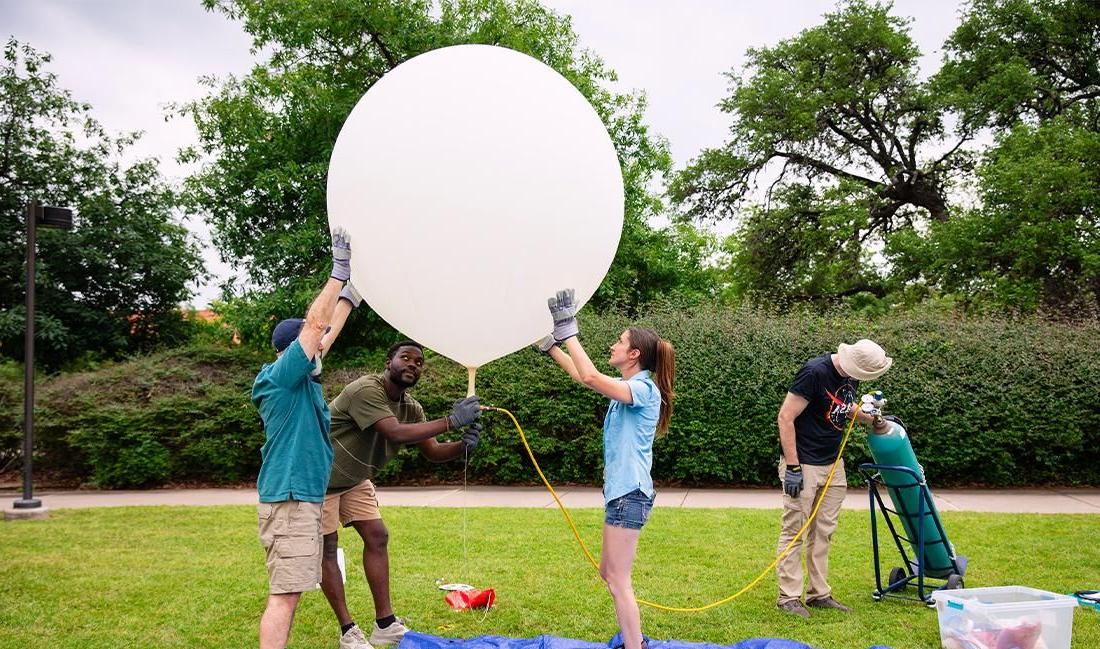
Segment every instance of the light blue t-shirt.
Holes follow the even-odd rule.
[[[266,440],[261,450],[262,463],[257,483],[260,502],[280,502],[288,500],[323,502],[331,469],[333,450],[328,436],[330,424],[329,413],[320,384],[311,379],[310,373],[314,366],[306,355],[299,342],[295,339],[275,362],[263,365],[254,382],[252,400],[263,420]]]
[[[612,399],[604,421],[604,489],[605,503],[639,489],[649,497],[655,496],[651,475],[653,443],[661,405],[661,395],[648,370],[642,370],[626,381],[632,396],[632,404],[628,405]]]

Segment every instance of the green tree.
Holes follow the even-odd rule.
[[[960,24],[945,43],[945,62],[938,76],[941,89],[971,125],[1010,128],[1017,120],[1044,121],[1059,115],[1070,115],[1079,123],[1095,131],[1100,129],[1100,63],[1100,4],[1092,0],[971,0]]]
[[[945,63],[935,82],[969,128],[993,128],[996,143],[984,153],[976,182],[981,204],[946,223],[935,223],[925,232],[908,231],[892,238],[889,253],[894,265],[919,285],[958,296],[970,305],[1028,311],[1037,309],[1072,317],[1095,313],[1100,303],[1097,232],[1100,227],[1098,212],[1100,117],[1100,5],[1082,0],[973,0],[945,47]]]
[[[820,192],[810,184],[792,184],[777,189],[770,208],[754,207],[747,210],[737,231],[728,241],[726,246],[731,255],[730,274],[733,294],[751,297],[755,301],[789,306],[799,303],[828,303],[841,298],[848,298],[865,293],[878,299],[885,294],[884,281],[877,273],[858,235],[867,228],[868,214],[866,203],[851,200],[852,189],[843,183]]]
[[[978,170],[982,205],[942,224],[933,224],[926,236],[909,233],[892,241],[896,261],[920,267],[914,270],[942,291],[960,295],[968,302],[980,306],[1027,311],[1041,309],[1049,313],[1077,317],[1100,313],[1100,134],[1074,125],[1060,117],[1038,126],[1020,124],[1000,137]]]
[[[595,304],[637,304],[679,283],[677,278],[654,272],[645,261],[655,254],[664,258],[679,256],[678,243],[684,239],[675,231],[653,231],[647,219],[663,210],[662,202],[649,189],[671,167],[667,143],[651,132],[643,120],[644,96],[614,91],[615,74],[596,55],[580,48],[569,21],[531,0],[428,0],[351,3],[239,0],[204,0],[207,7],[243,22],[256,50],[267,56],[246,77],[210,81],[211,95],[182,108],[197,124],[201,143],[184,156],[206,164],[188,183],[195,206],[206,213],[222,258],[240,270],[246,269],[255,290],[247,295],[257,305],[302,309],[306,293],[319,279],[326,246],[325,176],[331,150],[341,125],[362,94],[385,73],[411,57],[439,47],[467,43],[502,45],[535,56],[561,73],[587,97],[606,124],[619,155],[625,184],[627,225],[608,279],[596,295]],[[355,318],[376,318],[373,314],[356,312]],[[377,330],[373,327],[352,327],[356,330]]]
[[[73,231],[39,230],[36,272],[36,333],[43,341],[37,356],[53,367],[88,352],[114,355],[182,335],[183,327],[177,304],[191,295],[187,285],[201,273],[201,262],[196,244],[172,216],[179,201],[160,176],[154,159],[125,164],[119,159],[139,134],[111,138],[90,115],[90,107],[57,86],[56,76],[46,69],[51,57],[11,38],[6,42],[0,76],[0,232],[0,354],[21,358],[24,318],[26,226],[24,205],[31,200],[75,208]]]
[[[824,300],[866,290],[874,272],[858,248],[876,248],[896,229],[948,218],[948,187],[970,166],[970,156],[962,147],[973,136],[970,131],[949,132],[944,121],[944,109],[929,82],[919,80],[919,50],[910,36],[908,20],[891,15],[891,5],[850,0],[816,26],[773,46],[749,50],[745,71],[729,73],[731,92],[720,108],[732,117],[731,138],[722,147],[705,150],[672,180],[669,193],[691,218],[717,220],[738,217],[746,199],[757,189],[758,175],[766,169],[779,169],[763,207],[752,209],[735,258],[751,262],[735,270],[745,288]],[[793,285],[773,281],[780,257]],[[827,258],[840,247],[847,251],[834,263]]]
[[[636,221],[627,220],[616,258],[593,301],[596,308],[611,307],[630,315],[638,315],[643,311],[642,307],[659,303],[695,304],[723,298],[729,291],[730,279],[724,270],[729,256],[714,233],[683,223],[675,223],[666,228],[657,230]]]

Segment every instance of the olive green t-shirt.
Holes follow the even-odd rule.
[[[426,421],[424,410],[416,400],[405,392],[400,402],[390,400],[384,389],[382,374],[364,376],[349,384],[329,405],[331,416],[330,433],[334,454],[328,492],[345,490],[367,479],[372,479],[403,445],[389,441],[374,429],[374,423],[388,417],[396,417],[400,423],[410,424]]]

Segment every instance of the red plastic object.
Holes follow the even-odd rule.
[[[496,598],[494,589],[490,588],[483,590],[450,591],[445,596],[445,601],[455,610],[461,611],[469,609],[480,608],[490,609],[495,603]]]

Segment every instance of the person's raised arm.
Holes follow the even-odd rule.
[[[602,373],[595,367],[577,337],[566,340],[566,347],[569,353],[569,357],[576,368],[578,381],[588,387],[613,400],[629,405],[633,403],[633,397],[629,387],[625,381],[617,380]]]
[[[328,352],[340,334],[351,312],[361,304],[362,298],[349,280],[340,291],[332,320],[328,329],[320,341],[322,358]]]
[[[549,334],[532,345],[535,349],[549,356],[575,381],[581,382],[575,366],[569,356],[559,348],[553,334]]]
[[[556,296],[548,300],[548,306],[554,321],[553,337],[559,342],[564,341],[568,352],[569,360],[577,374],[569,373],[577,381],[607,397],[626,404],[632,404],[633,398],[628,385],[623,381],[616,380],[601,373],[594,365],[578,340],[579,328],[575,315],[576,311],[573,288],[557,292]],[[568,367],[555,356],[555,360],[569,372]]]
[[[582,383],[578,372],[575,365],[569,355],[555,345],[547,354],[575,381]]]
[[[298,337],[299,342],[308,359],[313,360],[320,350],[320,343],[332,319],[338,297],[343,285],[350,277],[350,239],[344,229],[337,227],[332,234],[332,245],[333,265],[330,277],[307,311],[306,318]]]

